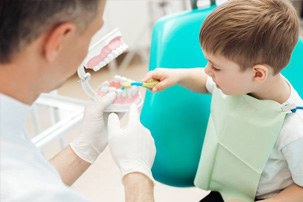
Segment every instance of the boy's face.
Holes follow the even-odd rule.
[[[239,65],[235,63],[220,55],[215,55],[209,54],[204,51],[204,54],[208,61],[208,63],[205,69],[205,73],[211,77],[216,84],[217,88],[219,88],[224,94],[229,95],[242,95],[250,93],[254,90],[255,86],[253,80],[253,72],[251,68],[249,68],[245,71],[241,70]]]

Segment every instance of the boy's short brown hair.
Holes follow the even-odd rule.
[[[243,70],[258,64],[265,64],[271,66],[274,70],[275,74],[280,72],[289,62],[293,50],[299,38],[299,19],[293,6],[284,0],[230,0],[217,8],[208,16],[203,25],[200,32],[200,42],[203,50],[211,54],[219,54],[240,65]]]

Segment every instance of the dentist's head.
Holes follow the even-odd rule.
[[[0,87],[0,92],[10,96],[25,103],[30,104],[38,97],[40,93],[49,91],[54,89],[61,85],[65,80],[75,73],[77,68],[86,55],[90,40],[94,33],[102,27],[103,23],[103,13],[105,4],[105,0],[75,0],[53,1],[31,0],[2,0],[0,4],[0,14],[1,18],[0,27],[0,78],[1,82]]]

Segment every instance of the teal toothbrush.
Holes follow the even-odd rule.
[[[159,81],[154,79],[152,79],[146,82],[125,82],[121,83],[123,89],[128,88],[132,86],[139,86],[144,87],[148,89],[151,89],[159,83]]]

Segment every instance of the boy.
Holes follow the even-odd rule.
[[[157,69],[148,73],[143,80],[155,79],[159,80],[158,86],[153,87],[152,92],[157,92],[176,84],[180,85],[196,92],[212,94],[211,112],[200,161],[195,181],[195,185],[203,189],[215,191],[200,201],[227,201],[231,200],[250,201],[258,200],[267,201],[303,201],[303,159],[301,155],[303,151],[303,110],[297,110],[299,106],[303,106],[303,101],[287,80],[279,73],[288,63],[299,36],[299,21],[294,8],[288,3],[282,0],[231,0],[220,6],[206,18],[200,32],[200,41],[203,51],[208,63],[205,68],[180,69]]]

